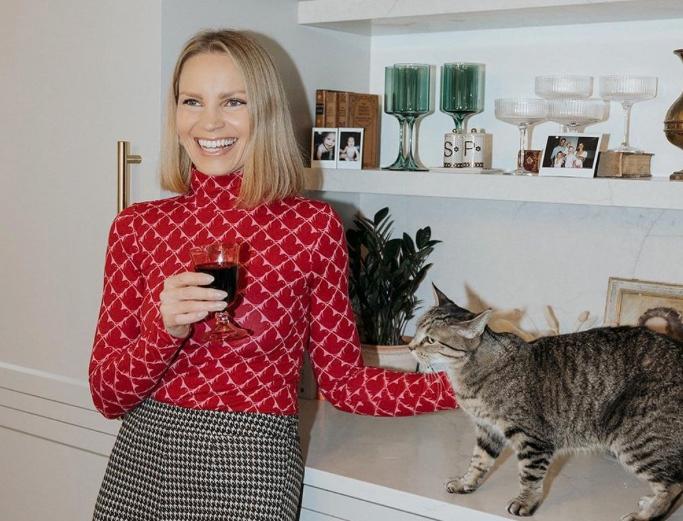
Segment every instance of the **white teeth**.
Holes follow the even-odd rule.
[[[210,140],[198,139],[197,141],[202,148],[208,149],[212,149],[223,148],[232,145],[238,138],[229,138],[227,139],[222,139]]]

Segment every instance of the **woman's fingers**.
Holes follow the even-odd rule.
[[[184,338],[189,334],[190,330],[189,326],[207,317],[210,312],[220,311],[226,308],[228,303],[224,300],[227,296],[226,292],[210,288],[202,287],[213,282],[213,277],[207,274],[195,272],[185,272],[168,278],[164,282],[164,288],[160,295],[160,310],[164,326],[171,335]]]

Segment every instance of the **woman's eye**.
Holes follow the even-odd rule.
[[[235,98],[231,98],[227,100],[226,101],[226,106],[231,107],[235,107],[239,106],[247,104],[246,103],[246,101],[241,99]]]
[[[182,101],[183,106],[184,105],[193,106],[198,106],[199,104],[199,102],[198,101],[194,99],[189,98]]]

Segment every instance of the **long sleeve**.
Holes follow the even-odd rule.
[[[316,225],[322,232],[312,253],[312,268],[310,276],[310,292],[309,353],[320,391],[331,404],[339,409],[354,413],[381,416],[402,416],[453,408],[456,404],[454,393],[444,373],[427,374],[405,373],[363,366],[359,339],[348,294],[348,256],[343,226],[336,214],[331,210],[321,213]]]
[[[150,395],[184,341],[170,336],[163,327],[157,304],[144,306],[145,298],[158,298],[158,288],[149,288],[139,269],[141,254],[136,237],[136,219],[135,206],[120,212],[111,227],[105,264],[103,295],[89,368],[89,380],[91,392],[95,406],[105,417],[114,418],[124,414]]]

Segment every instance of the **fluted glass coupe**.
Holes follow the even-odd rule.
[[[495,115],[497,119],[517,126],[519,130],[519,149],[516,161],[516,169],[508,173],[516,175],[532,175],[532,172],[528,172],[524,169],[523,162],[524,152],[528,146],[528,129],[532,126],[547,120],[547,105],[546,100],[537,98],[500,98],[495,100]]]
[[[657,77],[623,75],[610,75],[599,77],[599,87],[600,95],[604,100],[620,102],[624,112],[624,135],[621,144],[616,150],[623,152],[640,152],[638,148],[630,144],[630,122],[631,110],[634,103],[654,98],[657,93]]]

